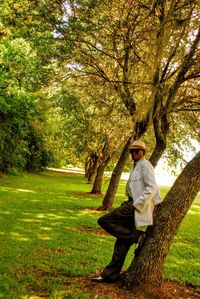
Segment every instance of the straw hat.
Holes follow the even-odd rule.
[[[146,146],[144,142],[140,140],[136,140],[132,143],[133,144],[129,146],[129,149],[140,149],[146,151]]]

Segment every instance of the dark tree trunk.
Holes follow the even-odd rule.
[[[90,159],[90,155],[88,155],[85,160],[85,177],[88,178],[89,169]]]
[[[162,117],[155,116],[154,121],[153,119],[155,137],[156,141],[156,145],[149,159],[154,168],[157,164],[162,155],[166,148],[167,139],[167,135],[169,131],[169,125],[170,125],[167,117],[166,114],[163,114]]]
[[[147,130],[150,122],[150,113],[148,112],[146,116],[141,120],[137,122],[133,130],[133,132],[131,136],[127,141],[122,152],[120,157],[113,171],[108,188],[101,207],[100,206],[99,210],[111,210],[113,205],[120,179],[123,169],[128,158],[129,152],[128,148],[130,144],[131,140],[139,139]]]
[[[88,178],[87,176],[88,182],[88,184],[93,184],[96,176],[97,175],[98,163],[98,157],[94,162],[93,166],[88,173]]]
[[[146,283],[156,285],[162,283],[163,265],[174,237],[183,219],[200,189],[200,151],[185,167],[166,196],[160,207],[153,226],[150,226],[147,231],[147,235],[142,249],[139,255],[134,258],[129,268],[122,276],[120,283],[130,289],[135,285]]]
[[[103,200],[102,206],[98,209],[101,210],[105,210],[103,211],[110,210],[111,210],[113,205],[113,201],[114,201],[118,186],[122,172],[129,155],[129,150],[128,148],[130,144],[131,138],[129,138],[126,143],[124,147],[120,157],[112,173],[112,174],[107,191]]]
[[[108,150],[108,144],[105,142],[101,151],[99,155],[98,164],[97,173],[94,182],[93,187],[91,193],[92,194],[101,194],[102,184],[103,179],[104,171],[106,167],[110,161],[112,157],[109,153]]]
[[[153,166],[154,167],[156,167],[157,164],[162,155],[166,148],[166,143],[161,140],[157,142],[155,147],[149,159],[149,160]]]
[[[96,175],[98,164],[98,156],[96,152],[90,152],[87,157],[85,163],[85,176],[88,180],[88,183],[93,183],[94,181],[94,179]]]
[[[91,193],[92,194],[101,194],[102,186],[102,184],[104,172],[106,165],[104,163],[100,163],[97,169],[97,173],[94,181],[93,187]]]

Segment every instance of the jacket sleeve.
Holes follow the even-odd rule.
[[[150,203],[148,202],[152,202],[152,206],[153,206],[153,202],[155,195],[158,190],[158,187],[155,178],[154,169],[150,162],[146,160],[145,159],[141,165],[142,177],[142,179],[144,184],[144,188],[140,196],[134,200],[133,205],[138,211],[142,212],[145,208],[146,205]]]

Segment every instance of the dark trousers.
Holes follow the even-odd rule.
[[[137,243],[142,233],[142,232],[137,230],[135,226],[134,216],[134,212],[132,204],[132,201],[126,201],[119,207],[115,209],[111,212],[103,216],[98,219],[98,224],[105,230],[110,234],[117,238],[114,246],[114,250],[111,262],[105,267],[101,275],[103,278],[107,278],[111,280],[115,280],[119,275],[125,260],[127,254],[129,249],[133,243]]]

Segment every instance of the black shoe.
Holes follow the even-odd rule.
[[[104,278],[100,276],[99,277],[95,277],[91,279],[93,281],[91,282],[102,283],[114,283],[118,280],[117,279],[113,280],[114,279]]]

